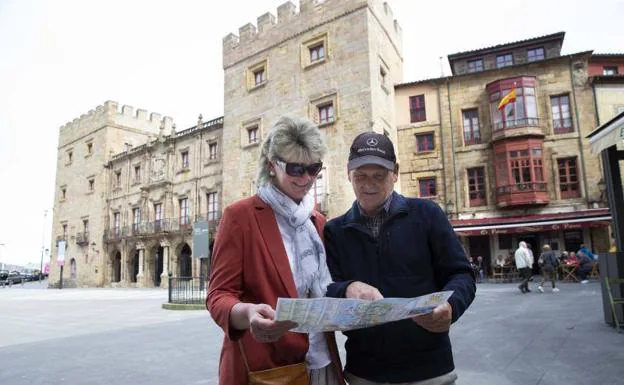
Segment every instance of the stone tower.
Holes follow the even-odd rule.
[[[150,136],[157,136],[162,128],[167,132],[171,131],[172,119],[156,113],[148,114],[146,110],[140,109],[135,112],[131,106],[123,106],[120,112],[116,102],[108,101],[60,128],[57,158],[50,267],[49,277],[51,286],[58,282],[60,277],[58,263],[59,241],[66,241],[63,278],[67,285],[75,284],[93,286],[99,286],[104,283],[105,271],[104,245],[102,235],[107,227],[106,214],[106,203],[111,187],[107,170],[104,166],[114,154],[145,143]],[[76,269],[76,265],[90,267]]]
[[[260,143],[280,115],[290,113],[306,117],[317,123],[323,132],[329,147],[321,182],[317,181],[317,201],[321,209],[330,217],[341,214],[352,202],[353,194],[345,172],[350,143],[357,134],[366,131],[384,133],[396,142],[397,135],[394,120],[394,84],[402,82],[402,32],[387,3],[377,0],[301,0],[298,13],[294,4],[288,1],[277,8],[277,18],[269,12],[257,18],[257,26],[250,23],[240,27],[238,36],[229,33],[223,40],[224,93],[223,164],[223,206],[254,192]]]

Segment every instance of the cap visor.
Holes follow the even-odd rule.
[[[395,167],[395,163],[391,161],[381,158],[377,156],[368,155],[366,156],[358,157],[348,162],[348,167],[347,165],[349,171],[360,167],[366,165],[378,165],[383,167],[389,170],[393,171]]]

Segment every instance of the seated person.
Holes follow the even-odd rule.
[[[566,263],[569,257],[568,253],[567,251],[563,251],[560,257],[560,262],[562,263]]]
[[[588,256],[591,260],[595,261],[597,259],[595,254],[594,254],[587,248],[585,244],[581,244],[580,247],[580,248],[576,254],[583,253]]]
[[[587,255],[585,253],[579,252],[578,255],[578,261],[579,267],[577,271],[577,275],[581,282],[581,283],[585,284],[589,282],[587,279],[588,274],[592,271],[595,262]]]
[[[486,269],[484,264],[483,257],[481,256],[477,256],[477,261],[476,263],[479,280],[479,282],[483,281],[485,275],[486,276],[487,274]]]
[[[505,265],[505,261],[503,256],[501,254],[497,255],[495,262],[497,268],[498,267],[503,267]]]
[[[565,263],[568,265],[578,265],[579,263],[579,261],[575,252],[574,251],[570,251],[567,259]]]

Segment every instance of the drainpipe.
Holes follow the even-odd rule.
[[[445,199],[444,205],[446,211],[446,204],[448,201],[447,191],[446,184],[446,173],[444,145],[444,138],[442,130],[442,118],[440,88],[437,84],[437,92],[438,114],[440,130],[440,147],[442,163],[442,179],[443,183],[442,183],[444,199]]]
[[[447,85],[447,96],[449,115],[450,132],[451,144],[451,154],[453,169],[453,185],[455,192],[455,200],[456,214],[458,214],[460,206],[459,203],[459,195],[457,187],[456,163],[455,158],[455,147],[454,138],[453,121],[451,108],[450,87],[450,82],[448,79],[446,83]]]
[[[577,109],[577,104],[575,88],[573,78],[572,63],[572,59],[570,56],[569,61],[569,66],[570,82],[572,91],[572,95],[574,106],[575,119],[577,124],[578,130],[578,135],[579,153],[583,175],[583,184],[586,196],[586,200],[589,195],[589,191],[588,189],[586,168],[582,144],[582,139],[578,108]]]
[[[593,99],[595,111],[596,123],[596,127],[598,127],[601,125],[600,120],[598,105],[596,91],[595,84],[592,80],[592,87]],[[598,162],[601,178],[603,178],[603,172],[602,157],[599,157],[599,162]]]

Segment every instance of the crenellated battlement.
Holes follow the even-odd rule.
[[[367,7],[373,12],[397,47],[400,51],[402,43],[402,29],[393,16],[393,12],[388,4],[382,0],[300,0],[298,13],[296,5],[289,1],[277,7],[277,18],[270,11],[257,18],[257,24],[247,23],[239,28],[238,35],[231,33],[223,37],[223,67],[226,68],[257,53],[339,17],[358,11]]]
[[[86,113],[60,127],[60,133],[61,143],[69,141],[73,138],[81,136],[107,125],[114,125],[143,130],[153,133],[158,134],[162,128],[166,135],[170,132],[173,125],[173,118],[166,116],[164,117],[159,113],[154,112],[150,113],[144,109],[134,109],[134,107],[127,105],[123,105],[120,109],[118,103],[114,101],[107,101],[102,105],[100,105]]]

